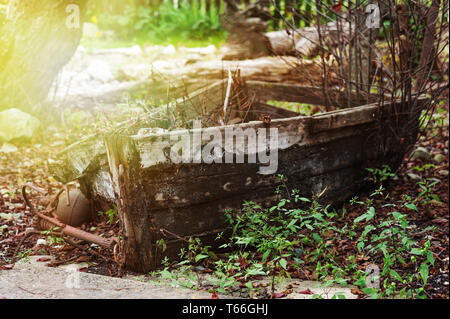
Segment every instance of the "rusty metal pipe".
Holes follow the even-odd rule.
[[[36,211],[34,207],[28,199],[26,193],[26,184],[22,188],[22,192],[24,199],[26,203],[30,208],[33,214],[46,221],[56,226],[61,228],[62,233],[67,235],[99,245],[106,248],[112,248],[117,240],[114,238],[104,238],[97,235],[93,234],[87,232],[63,223],[56,218],[50,217]]]
[[[94,243],[106,248],[113,248],[115,242],[113,238],[104,238],[97,235],[93,234],[87,232],[63,223],[55,218],[54,218],[35,212],[36,215],[40,218],[47,221],[52,224],[56,226],[61,228],[62,233],[83,240]]]

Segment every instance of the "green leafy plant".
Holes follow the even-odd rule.
[[[131,6],[127,6],[123,13],[119,15],[113,15],[106,13],[100,14],[98,18],[100,28],[104,30],[113,30],[120,39],[128,39],[132,38],[147,39],[154,42],[165,41],[169,38],[177,37],[178,40],[195,39],[206,39],[213,36],[219,36],[225,32],[221,29],[219,18],[219,10],[213,3],[208,11],[203,1],[193,0],[195,1],[184,1],[180,2],[179,7],[175,8],[172,1],[168,1],[163,3],[157,8],[149,6],[143,6],[137,7]]]
[[[428,206],[433,200],[439,203],[441,202],[440,198],[435,194],[434,195],[433,190],[434,186],[440,182],[440,180],[433,178],[429,178],[417,183],[421,190],[422,191],[418,194],[417,199],[423,206]]]
[[[179,255],[182,260],[181,264],[185,264],[189,263],[194,264],[201,264],[205,261],[208,261],[209,258],[213,259],[217,259],[216,255],[210,250],[211,246],[204,246],[199,238],[190,237],[188,241],[188,245],[187,250],[182,248]]]
[[[321,283],[321,287],[327,292],[331,286],[344,286],[355,285],[370,298],[380,298],[396,296],[403,298],[425,298],[430,269],[434,264],[434,256],[430,249],[430,241],[420,244],[414,238],[408,218],[408,212],[419,210],[411,196],[403,195],[400,201],[392,202],[381,184],[363,201],[356,197],[350,200],[351,205],[364,212],[356,217],[342,223],[347,212],[344,208],[341,213],[319,203],[320,193],[311,199],[302,195],[298,190],[288,190],[284,176],[280,175],[280,184],[274,192],[280,196],[278,202],[267,209],[254,202],[244,202],[242,209],[236,212],[229,210],[225,212],[226,223],[230,226],[231,234],[226,243],[220,247],[228,251],[219,257],[212,253],[209,246],[203,246],[199,239],[191,238],[186,248],[181,250],[180,255],[182,260],[177,266],[180,270],[176,276],[168,268],[164,269],[165,278],[181,281],[180,272],[188,276],[186,285],[199,288],[200,284],[194,284],[193,266],[211,269],[212,275],[208,280],[217,292],[226,293],[238,292],[249,294],[260,290],[254,287],[252,280],[260,276],[267,276],[270,280],[271,295],[274,296],[275,286],[290,277],[292,272],[296,270],[313,269],[315,276]],[[344,237],[354,244],[354,253],[344,259],[336,249]],[[369,270],[363,268],[370,262],[379,268],[379,275],[372,276]],[[385,168],[376,172],[378,183],[391,173]],[[377,213],[375,202],[384,202],[383,209],[389,212]],[[435,184],[431,182],[425,185],[428,191],[421,195],[426,196]],[[337,292],[331,297],[339,299],[346,298],[342,292]],[[313,298],[324,298],[317,293]],[[368,285],[378,281],[378,286]],[[432,227],[422,231],[433,231]],[[410,271],[399,271],[405,267]],[[223,234],[219,234],[218,238],[223,239]]]
[[[18,252],[17,257],[18,260],[27,261],[29,261],[30,257],[32,253],[32,250],[30,249],[25,249],[25,250]]]
[[[383,262],[380,271],[380,280],[383,279],[381,288],[366,287],[366,278],[367,274],[360,272],[356,272],[354,276],[355,284],[359,285],[362,290],[373,298],[385,297],[397,294],[401,297],[412,298],[412,297],[421,298],[425,297],[424,288],[427,280],[428,268],[430,264],[434,264],[434,260],[433,253],[429,251],[429,241],[425,242],[422,247],[411,237],[409,223],[406,215],[396,211],[389,212],[389,218],[381,219],[374,219],[375,214],[375,209],[368,205],[372,202],[369,200],[364,203],[362,202],[355,203],[358,205],[366,205],[368,211],[354,220],[354,225],[362,224],[360,229],[362,230],[357,241],[357,246],[358,252],[368,255],[371,259],[375,260],[382,258]],[[419,260],[414,256],[419,256],[423,257],[421,263],[417,266],[418,272],[401,276],[397,270],[410,262],[417,264]],[[404,207],[410,210],[418,210],[409,196],[404,195],[399,207]],[[381,196],[376,191],[370,197]],[[393,207],[396,205],[383,205],[386,207]]]
[[[98,215],[103,216],[107,216],[108,220],[107,223],[110,224],[114,223],[118,223],[119,221],[118,214],[116,206],[115,208],[109,210],[105,212],[98,211]]]
[[[59,244],[65,241],[64,240],[62,237],[55,234],[58,231],[62,229],[59,227],[53,227],[49,229],[41,231],[41,234],[46,236],[49,245],[58,244]]]
[[[412,167],[412,169],[417,171],[422,172],[426,170],[427,169],[433,168],[437,166],[436,165],[429,163],[431,164],[425,164],[421,166],[416,166]]]
[[[366,168],[366,169],[371,175],[369,178],[373,183],[377,185],[395,176],[395,174],[393,173],[388,165],[384,165],[382,168]]]

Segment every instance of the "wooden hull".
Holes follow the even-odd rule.
[[[222,164],[188,163],[173,164],[168,161],[148,163],[149,153],[159,148],[160,141],[168,136],[152,135],[140,137],[114,135],[106,139],[110,169],[121,218],[124,223],[126,238],[126,267],[135,271],[146,272],[157,267],[163,257],[176,258],[187,237],[200,237],[205,244],[216,246],[221,242],[214,241],[218,233],[226,230],[223,213],[228,209],[238,211],[244,201],[255,201],[268,207],[276,201],[275,189],[281,183],[278,174],[284,175],[288,189],[298,189],[305,196],[324,192],[320,200],[326,204],[336,205],[351,197],[361,188],[365,178],[365,168],[388,164],[392,167],[398,164],[403,154],[382,150],[377,139],[383,110],[389,106],[369,105],[310,117],[300,116],[292,118],[273,120],[270,124],[270,128],[277,128],[279,137],[283,141],[279,147],[277,173],[262,176],[259,171],[261,163]],[[269,128],[263,122],[252,122],[233,126],[244,128]],[[168,247],[164,250],[157,243],[162,238]],[[227,127],[219,127],[223,132]]]
[[[378,103],[356,106],[353,98],[348,102],[337,89],[327,94],[341,105],[349,105],[354,107],[313,116],[299,116],[294,112],[278,108],[262,103],[268,100],[292,101],[322,105],[327,104],[321,89],[272,83],[256,82],[248,84],[248,95],[257,97],[254,106],[256,111],[271,115],[271,121],[251,121],[258,119],[259,115],[246,118],[252,122],[240,124],[183,131],[192,142],[197,134],[219,133],[222,153],[237,159],[240,152],[227,146],[226,131],[230,129],[252,130],[270,135],[277,130],[277,170],[268,174],[260,169],[265,165],[258,159],[255,163],[249,160],[255,152],[249,146],[242,149],[244,156],[241,162],[207,164],[203,161],[175,163],[167,152],[178,141],[172,139],[170,132],[155,134],[133,135],[117,133],[101,137],[92,137],[70,147],[60,155],[60,163],[53,168],[55,175],[62,183],[78,179],[85,194],[106,209],[113,204],[117,205],[123,227],[125,264],[128,269],[140,272],[147,272],[159,266],[163,257],[176,258],[189,237],[200,237],[204,244],[217,247],[222,243],[215,239],[219,233],[228,231],[224,221],[224,212],[228,210],[239,211],[244,201],[254,201],[266,206],[274,204],[278,200],[275,190],[280,184],[279,174],[283,175],[288,189],[298,189],[304,197],[321,193],[320,201],[324,204],[337,205],[355,195],[365,182],[367,167],[379,167],[386,164],[395,169],[401,161],[407,146],[415,141],[414,131],[405,141],[405,145],[399,146],[393,133],[384,129],[385,124],[394,118],[401,122],[402,116],[392,111],[400,109],[399,102],[382,104]],[[175,105],[187,118],[195,118],[196,114],[210,113],[223,103],[225,85],[223,81],[199,91],[188,99],[179,100]],[[198,145],[203,151],[211,140],[205,139]],[[370,96],[364,99],[369,103],[378,97]],[[165,242],[165,249],[159,244],[161,239]],[[417,98],[419,102],[426,99]]]

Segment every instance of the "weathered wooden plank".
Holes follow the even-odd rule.
[[[392,115],[392,110],[396,105],[400,105],[401,101],[397,100],[392,103],[388,101],[381,104],[377,103],[374,103],[367,105],[360,106],[349,109],[338,110],[321,114],[314,116],[311,125],[311,130],[315,133],[326,130],[330,130],[364,124],[385,119],[387,114]],[[427,97],[423,96],[417,98],[419,103],[425,103],[428,99]]]
[[[103,134],[94,134],[84,138],[80,141],[71,145],[57,155],[56,162],[50,165],[51,170],[56,179],[65,184],[71,181],[82,178],[91,170],[99,167],[101,159],[106,160],[106,149],[103,138]],[[178,99],[174,104],[169,104],[164,106],[152,113],[146,113],[139,116],[137,121],[148,122],[147,125],[151,125],[152,118],[157,118],[160,114],[167,113],[167,109],[174,108],[185,109],[189,110],[191,105],[203,105],[204,102],[211,107],[207,110],[211,110],[223,95],[218,95],[223,81],[219,81],[212,84],[212,85],[194,92],[188,97]],[[125,128],[136,120],[131,120],[118,124],[117,129]]]
[[[106,156],[106,152],[103,141],[102,139],[98,139],[96,135],[91,135],[76,143],[70,146],[58,154],[56,162],[51,164],[50,168],[55,178],[63,183],[67,183],[74,180],[82,177],[90,170],[96,170],[99,166],[99,159]]]
[[[348,101],[350,98],[350,107],[361,105],[356,102],[359,101],[367,101],[371,103],[377,102],[379,98],[379,94],[372,94],[369,96],[365,96],[361,92],[358,100],[356,92],[352,92],[349,98],[346,93],[347,92],[332,87],[327,89],[328,98],[324,96],[324,92],[321,87],[317,87],[293,84],[277,83],[272,83],[256,81],[248,81],[247,84],[249,92],[255,94],[260,100],[273,100],[291,102],[304,103],[318,105],[329,105],[329,101],[333,101],[333,107],[348,107]]]
[[[194,235],[223,227],[223,214],[226,209],[239,209],[244,200],[258,200],[269,205],[275,200],[273,192],[279,183],[275,174],[263,176],[258,173],[258,164],[172,164],[172,178],[168,169],[164,170],[163,175],[158,174],[158,166],[170,167],[170,160],[166,159],[162,163],[142,161],[148,151],[154,152],[161,137],[169,140],[169,133],[141,136],[111,137],[107,139],[109,157],[113,172],[113,181],[121,203],[119,207],[121,214],[131,238],[127,243],[128,266],[135,270],[146,271],[159,263],[156,256],[160,256],[156,242],[161,238],[160,229],[163,228],[182,237]],[[349,110],[333,114],[339,119],[322,129],[324,117],[306,117],[300,116],[288,119],[273,120],[269,126],[279,128],[279,135],[284,139],[279,148],[279,173],[286,177],[289,189],[298,189],[307,196],[325,190],[321,200],[328,204],[335,204],[351,196],[362,185],[365,172],[364,168],[371,164],[376,163],[379,156],[379,145],[370,141],[370,135],[378,129],[378,118],[372,116],[372,111],[379,109],[372,105],[367,113],[363,107],[354,114]],[[267,124],[260,122],[250,122],[232,127],[251,128],[267,128]],[[355,119],[360,120],[360,125],[342,126],[344,122],[348,124]],[[224,132],[227,126],[218,128],[219,132]],[[169,250],[166,254],[175,254]]]
[[[241,208],[244,201],[254,201],[259,203],[264,207],[269,207],[274,204],[280,199],[280,196],[275,194],[275,187],[280,184],[279,180],[278,182],[243,193],[225,194],[218,200],[199,203],[193,202],[190,206],[186,207],[168,208],[153,210],[151,203],[147,203],[148,214],[151,215],[155,224],[181,236],[192,236],[213,229],[224,227],[224,213],[227,208],[236,212]],[[317,175],[310,177],[304,177],[300,175],[285,175],[287,179],[292,179],[286,183],[290,189],[297,189],[301,191],[304,196],[310,196],[312,188],[316,194],[325,190],[323,197],[324,203],[341,203],[350,197],[361,185],[361,176],[364,175],[364,170],[356,170],[355,167],[345,167],[326,174]],[[355,179],[359,180],[355,184]]]
[[[225,98],[226,93],[227,81],[222,80],[214,83],[208,86],[195,91],[188,96],[182,97],[176,100],[175,105],[176,111],[188,118],[194,118],[200,115],[205,114],[209,114],[212,110],[221,105],[222,105]]]
[[[135,222],[138,229],[131,232],[133,238],[152,238],[154,242],[132,240],[128,243],[130,252],[128,256],[130,261],[129,266],[135,270],[146,271],[156,266],[160,261],[154,258],[162,253],[158,251],[156,241],[161,238],[160,229],[165,229],[182,237],[195,235],[213,229],[219,229],[223,227],[224,211],[228,209],[240,209],[243,200],[255,200],[270,206],[275,200],[274,189],[279,183],[274,178],[272,183],[266,183],[260,187],[252,189],[244,189],[240,192],[220,193],[223,188],[221,184],[225,179],[216,183],[209,183],[209,188],[202,190],[195,194],[199,184],[196,180],[189,184],[185,180],[185,185],[179,187],[175,182],[170,187],[163,184],[153,185],[153,180],[145,172],[135,160],[128,159],[128,164],[122,168],[123,179],[116,180],[121,190],[121,198],[126,198],[126,202],[121,208],[122,215],[131,222],[126,228],[133,227],[131,223]],[[327,164],[336,160],[332,155],[338,153],[333,149],[323,147],[309,153],[311,166],[303,165],[305,161],[286,150],[286,157],[281,156],[282,168],[279,172],[285,174],[290,189],[297,188],[305,194],[312,192],[318,193],[327,188],[323,198],[327,202],[334,203],[338,200],[344,200],[353,194],[360,186],[362,179],[365,156],[368,148],[359,140],[351,144],[360,152],[350,149],[341,157],[354,160],[349,163],[337,163],[333,166]],[[190,196],[187,204],[180,207],[173,205],[169,207],[157,207],[155,199],[148,195],[155,194],[155,189],[171,194]],[[111,155],[116,158],[113,162],[120,167],[119,161],[124,160],[128,155],[122,154]],[[206,189],[217,190],[217,198],[209,199],[205,192]],[[311,175],[302,175],[289,166],[296,164]],[[311,167],[317,158],[319,168],[311,172]],[[176,255],[171,249],[176,249],[168,247],[165,254]],[[129,155],[136,154],[133,150],[125,152]],[[339,145],[349,145],[348,140]],[[339,148],[333,142],[329,145]],[[152,235],[143,233],[151,231]],[[207,201],[202,201],[202,195]],[[167,189],[161,190],[162,185]],[[208,182],[203,185],[208,187]],[[180,171],[185,167],[181,166]],[[206,164],[196,164],[201,166]],[[218,165],[209,165],[213,167]]]
[[[98,160],[102,158],[106,159],[105,144],[104,146],[102,134],[97,134],[88,137],[79,142],[72,145],[58,155],[57,162],[51,165],[52,172],[59,181],[66,183],[78,179],[87,174],[90,168],[94,168],[99,165]],[[217,107],[223,104],[225,93],[226,81],[219,81],[207,87],[194,92],[188,97],[180,98],[174,103],[162,107],[157,111],[151,114],[145,114],[139,117],[138,121],[147,122],[147,125],[152,126],[152,118],[156,118],[163,114],[168,112],[167,110],[173,108],[183,113],[186,118],[194,118],[203,113],[207,114]],[[262,82],[248,81],[247,84],[250,91],[254,93],[257,98],[254,106],[252,106],[252,114],[248,119],[255,120],[258,114],[257,111],[261,110],[261,115],[265,115],[265,113],[274,114],[274,119],[282,116],[289,117],[296,115],[295,113],[281,108],[272,107],[273,113],[268,105],[257,101],[261,99],[283,99],[282,95],[286,96],[285,100],[290,100],[298,102],[313,102],[307,98],[308,92],[318,92],[319,88],[304,87],[296,85],[288,85],[270,84]],[[329,112],[327,116],[321,115],[317,117],[320,124],[316,124],[317,129],[326,128],[331,118],[337,118],[335,125],[347,125],[346,120],[349,116],[344,114]],[[364,109],[361,116],[366,121],[370,121],[370,112],[377,107],[375,105],[370,108]],[[131,124],[130,120],[118,125],[119,129]],[[353,122],[358,123],[359,120],[355,114]],[[161,125],[160,121],[154,120],[154,125]],[[305,99],[298,95],[298,92],[303,92]],[[271,91],[276,92],[270,97],[269,95]]]
[[[223,60],[243,60],[256,57],[272,55],[279,56],[293,55],[294,56],[304,56],[312,58],[319,54],[320,44],[319,33],[317,27],[308,27],[286,31],[287,30],[274,31],[263,33],[264,27],[258,32],[253,31],[253,28],[245,27],[240,25],[239,27],[230,29],[231,34],[227,41],[226,46],[222,48]],[[338,43],[338,34],[348,33],[349,28],[348,24],[341,24],[339,28],[335,22],[331,22],[326,25],[321,26],[322,39],[323,43],[322,46],[332,47],[336,47]],[[246,38],[242,39],[242,34],[246,34]],[[249,29],[252,29],[250,35],[248,35]],[[249,37],[252,38],[249,42]]]
[[[144,186],[144,191],[148,194],[153,194],[146,199],[152,202],[152,210],[157,209],[187,207],[199,203],[216,201],[225,196],[233,196],[240,193],[244,198],[250,191],[264,187],[273,188],[279,182],[276,176],[266,176],[258,174],[260,163],[251,164],[245,159],[243,164],[218,164],[214,165],[202,164],[179,164],[176,171],[156,175],[154,169],[141,169],[141,178],[147,182]],[[278,168],[280,172],[287,172],[289,176],[302,176],[302,178],[323,174],[330,170],[334,170],[357,165],[365,158],[374,157],[369,153],[371,148],[361,148],[365,141],[360,133],[369,131],[366,126],[349,130],[347,135],[329,133],[330,137],[324,142],[325,138],[312,145],[307,145],[311,142],[305,141],[303,145],[281,151],[278,155]],[[329,153],[340,154],[338,158],[329,155]]]
[[[295,140],[298,136],[298,127],[304,125],[309,126],[310,133],[305,132],[305,134],[314,134],[314,141],[309,140],[304,142],[305,145],[310,144],[320,145],[327,142],[360,134],[367,130],[367,125],[372,122],[379,122],[379,106],[374,105],[355,108],[351,110],[337,111],[310,117],[301,117],[278,121],[274,121],[270,124],[278,128],[283,132],[283,126],[286,121],[290,123],[290,129],[287,130],[288,139]],[[206,169],[202,166],[194,165],[191,170],[181,170],[168,162],[165,164],[159,164],[150,168],[154,176],[159,176],[154,182],[169,185],[173,183],[182,183],[183,179],[190,180],[194,177],[215,179],[217,176],[236,175],[243,169],[248,170],[247,164],[229,164],[217,166],[211,166],[215,169]],[[104,181],[104,177],[98,180],[95,174],[94,176],[87,180],[85,184],[94,185],[91,194],[104,198],[111,204],[111,188],[104,184],[105,191],[99,191],[99,182]],[[259,126],[255,123],[246,124],[242,127],[264,127],[259,121]],[[143,136],[138,138],[145,144],[148,144],[145,139],[152,138]],[[178,201],[172,199],[174,206]],[[104,171],[100,176],[104,176],[107,171]],[[386,104],[382,109],[387,110]],[[150,144],[149,149],[155,148]],[[288,142],[287,145],[292,144]]]

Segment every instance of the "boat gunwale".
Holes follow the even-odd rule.
[[[367,104],[350,108],[336,110],[311,116],[303,115],[285,118],[271,120],[270,125],[265,123],[262,121],[252,121],[244,123],[234,124],[219,126],[212,126],[198,129],[189,129],[185,128],[158,133],[150,133],[141,135],[133,134],[125,134],[120,136],[131,138],[132,141],[144,142],[148,139],[153,140],[156,138],[161,138],[168,137],[175,134],[192,134],[202,132],[208,132],[208,130],[214,130],[218,129],[222,131],[228,128],[234,128],[239,127],[243,129],[254,127],[271,127],[284,124],[286,123],[299,121],[299,124],[310,124],[315,120],[322,120],[326,119],[330,120],[330,124],[336,123],[335,121],[331,121],[338,116],[352,115],[365,112],[377,111],[388,106],[401,102],[401,98],[399,98],[394,101],[386,101],[380,105],[379,102]],[[344,126],[353,126],[360,125],[372,122],[376,119],[376,113],[374,113],[370,119],[364,120],[357,122],[350,123]],[[421,102],[426,102],[429,98],[423,95],[416,98]],[[327,129],[335,129],[343,127],[343,126],[339,126],[335,127],[330,127]],[[315,130],[314,134],[321,130]]]

